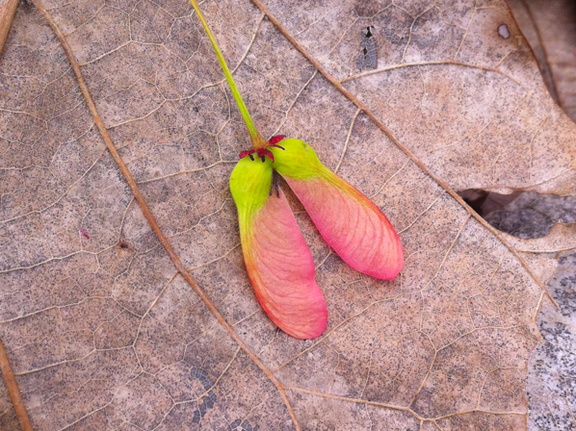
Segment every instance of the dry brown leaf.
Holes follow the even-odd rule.
[[[524,429],[528,421],[525,382],[528,358],[539,341],[535,317],[545,296],[526,262],[484,222],[473,217],[452,190],[479,188],[506,191],[519,188],[561,194],[573,193],[576,176],[572,167],[575,127],[550,100],[529,51],[502,2],[352,2],[265,2],[271,13],[267,20],[256,1],[207,1],[202,5],[258,125],[265,136],[278,132],[310,141],[324,161],[381,206],[401,233],[407,256],[405,272],[394,282],[381,282],[354,272],[329,251],[296,201],[292,202],[318,266],[317,278],[329,304],[329,330],[319,340],[297,341],[276,330],[256,303],[243,267],[234,210],[226,181],[239,152],[248,146],[248,139],[209,46],[189,5],[183,1],[46,2],[46,7],[70,45],[112,139],[174,249],[229,325],[217,318],[181,276],[148,224],[95,126],[62,48],[46,21],[32,6],[21,6],[0,62],[2,94],[0,109],[1,164],[0,237],[0,335],[8,348],[35,430],[337,429],[341,430]],[[368,24],[376,26],[377,70],[356,70],[362,31]],[[5,392],[0,393],[0,426],[17,427]],[[501,25],[507,25],[510,37],[498,36]]]

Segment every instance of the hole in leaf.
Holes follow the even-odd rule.
[[[501,38],[506,39],[510,38],[510,32],[508,26],[505,24],[501,24],[498,28],[498,33]]]
[[[568,223],[576,222],[576,197],[566,197],[528,192],[516,191],[507,195],[479,189],[469,189],[458,193],[474,210],[496,229],[521,238],[538,238],[546,236],[554,225],[559,222]]]

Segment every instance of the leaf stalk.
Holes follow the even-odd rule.
[[[255,149],[264,148],[268,144],[266,140],[262,138],[255,126],[253,121],[239,91],[234,80],[231,72],[228,67],[226,62],[220,50],[219,46],[206,21],[202,13],[196,0],[189,0],[197,15],[209,39],[217,57],[235,101],[244,121],[251,138],[252,146]]]

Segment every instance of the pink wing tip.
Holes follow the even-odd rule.
[[[397,233],[382,211],[364,195],[335,174],[329,171],[329,177],[318,177],[302,180],[285,177],[288,183],[304,206],[323,238],[346,263],[356,270],[382,280],[389,280],[395,278],[403,268],[404,260],[403,248]]]
[[[323,295],[315,280],[315,265],[310,251],[302,235],[284,194],[280,191],[270,195],[264,205],[254,216],[249,227],[242,236],[242,247],[249,277],[257,298],[263,309],[272,321],[287,334],[299,339],[309,339],[318,337],[326,329],[328,313]]]

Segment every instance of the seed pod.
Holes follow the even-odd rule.
[[[267,157],[263,162],[258,158],[252,160],[248,157],[243,157],[237,164],[231,175],[230,188],[237,207],[242,248],[248,275],[258,300],[266,313],[278,327],[293,337],[303,339],[315,338],[323,333],[327,324],[327,310],[324,298],[315,280],[315,268],[311,253],[302,235],[284,194],[281,190],[277,189],[271,193],[272,181],[272,163]]]
[[[279,143],[284,149],[271,148],[275,157],[274,168],[287,182],[305,208],[324,239],[345,262],[356,270],[380,279],[387,280],[395,278],[403,268],[404,260],[403,248],[397,233],[382,211],[367,197],[327,168],[321,163],[312,147],[303,141],[295,139],[284,139]]]

